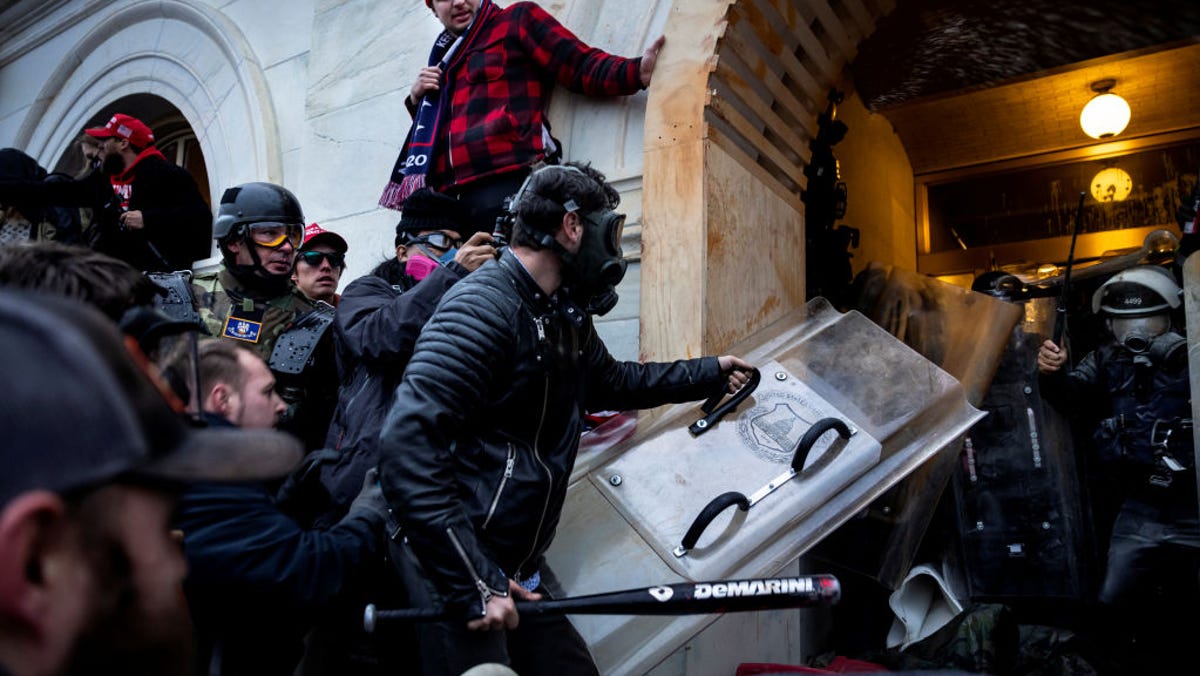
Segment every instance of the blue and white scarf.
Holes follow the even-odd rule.
[[[440,67],[443,75],[443,86],[439,89],[430,91],[421,99],[408,136],[408,142],[401,152],[393,168],[390,179],[379,201],[380,206],[400,210],[408,196],[425,185],[425,179],[430,167],[434,147],[441,118],[446,106],[443,102],[451,100],[452,94],[449,90],[452,80],[448,73],[454,62],[454,57],[474,39],[477,26],[483,26],[493,9],[491,0],[482,0],[470,25],[458,36],[444,30],[434,42],[427,65]]]

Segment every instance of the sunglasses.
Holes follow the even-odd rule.
[[[345,257],[344,253],[316,251],[305,251],[298,254],[298,261],[302,261],[307,264],[314,267],[319,267],[325,260],[329,261],[330,265],[335,268],[340,268],[345,266]]]
[[[459,238],[454,238],[440,232],[436,232],[420,236],[410,238],[406,244],[426,244],[434,248],[446,250],[461,246],[462,240]]]
[[[263,222],[246,225],[251,240],[257,245],[272,249],[280,247],[289,242],[294,248],[298,248],[303,240],[304,226],[299,224],[290,224]]]

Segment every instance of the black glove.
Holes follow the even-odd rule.
[[[366,472],[362,488],[349,507],[346,519],[357,518],[366,518],[374,524],[384,524],[388,516],[388,510],[386,501],[383,495],[381,484],[378,478],[378,469],[373,467]]]

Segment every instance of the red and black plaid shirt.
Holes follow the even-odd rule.
[[[452,95],[438,134],[427,184],[435,189],[451,192],[483,177],[514,171],[532,164],[544,157],[542,130],[545,119],[544,111],[555,82],[577,93],[596,96],[628,95],[641,90],[640,58],[630,59],[612,55],[583,43],[541,7],[531,2],[518,2],[498,12],[444,78],[443,92]]]

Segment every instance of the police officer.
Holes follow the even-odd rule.
[[[1197,555],[1200,551],[1200,530],[1193,446],[1187,345],[1173,318],[1182,305],[1182,292],[1171,273],[1161,266],[1139,265],[1118,273],[1103,284],[1093,296],[1092,310],[1103,318],[1111,339],[1084,357],[1069,373],[1062,370],[1068,352],[1047,339],[1036,357],[1044,396],[1066,413],[1095,414],[1100,418],[1093,435],[1095,449],[1120,486],[1121,502],[1109,541],[1107,570],[1098,597],[1103,609],[1113,611],[1111,620],[1131,633],[1142,629],[1139,644],[1160,647],[1136,659],[1171,659],[1183,644],[1166,638],[1181,627],[1174,619],[1163,625],[1165,592],[1169,593],[1172,603],[1197,599]]]
[[[328,330],[333,318],[333,306],[308,299],[294,284],[291,278],[296,252],[303,239],[305,222],[299,202],[289,190],[271,183],[253,182],[229,188],[222,196],[213,232],[224,261],[219,271],[197,275],[190,286],[200,316],[212,335],[239,342],[255,349],[269,364],[276,376],[280,393],[289,406],[279,425],[299,435],[310,450],[322,444],[336,398],[337,382],[335,359]]]

